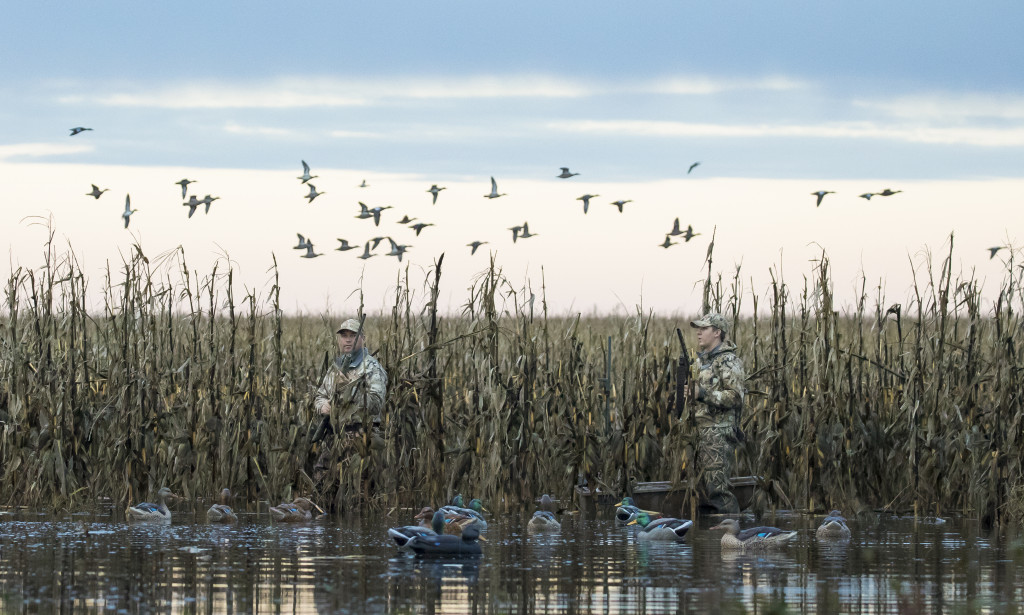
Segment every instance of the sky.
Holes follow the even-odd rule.
[[[797,293],[823,253],[828,254],[839,304],[852,305],[861,286],[884,287],[885,302],[904,302],[914,280],[954,245],[955,271],[979,280],[990,299],[997,292],[1024,216],[1024,48],[1018,41],[1024,6],[1017,2],[645,2],[477,3],[444,2],[308,3],[295,7],[278,3],[23,3],[5,8],[0,35],[0,173],[7,203],[0,215],[0,239],[9,251],[7,271],[41,266],[49,219],[58,245],[73,252],[99,290],[107,264],[116,270],[135,244],[156,261],[180,248],[191,270],[204,274],[231,263],[241,291],[268,296],[268,268],[278,260],[285,310],[308,313],[352,313],[361,295],[371,311],[390,310],[398,278],[407,274],[422,305],[422,280],[443,252],[442,298],[446,311],[459,311],[470,286],[492,256],[518,294],[544,291],[552,312],[695,314],[708,244],[714,234],[714,271],[729,279],[739,267],[749,310],[780,271]],[[336,249],[339,237],[361,245],[376,236],[411,245],[402,262],[387,255],[387,239],[365,262]],[[219,196],[208,213],[188,217],[176,180],[196,179],[188,194]],[[691,241],[660,248],[675,219],[699,233]],[[380,224],[355,219],[360,203],[385,207]],[[308,203],[300,160],[308,161],[320,196]],[[297,232],[312,239],[318,258],[299,259]],[[403,214],[431,224],[418,235],[397,221]],[[535,237],[512,242],[511,227],[527,221]],[[136,212],[125,230],[121,216],[127,194]],[[866,200],[858,195],[888,188],[900,193]],[[505,196],[486,200],[492,176]],[[427,190],[433,183],[445,187],[434,206]],[[98,200],[85,195],[94,183],[107,190]],[[586,215],[577,196],[596,194]],[[816,207],[816,190],[833,191]],[[566,165],[578,176],[555,178]],[[487,241],[471,256],[468,242]],[[989,260],[989,247],[1009,246]],[[75,125],[94,129],[70,137]],[[614,200],[630,200],[620,214]]]

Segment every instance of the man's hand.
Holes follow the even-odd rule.
[[[331,411],[331,405],[332,404],[328,403],[322,406],[320,410],[320,414],[325,415],[330,415]]]
[[[684,389],[684,399],[688,404],[696,399],[696,384],[692,381],[686,384],[688,385]]]

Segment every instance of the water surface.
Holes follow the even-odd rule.
[[[172,524],[123,523],[104,513],[55,516],[19,511],[0,513],[0,607],[5,611],[225,613],[582,613],[771,612],[782,603],[792,613],[1013,612],[1024,596],[1020,563],[1024,560],[1024,546],[1017,540],[982,531],[973,520],[924,520],[866,515],[850,521],[854,536],[850,544],[822,545],[812,535],[822,516],[780,514],[761,522],[801,531],[798,541],[779,553],[731,553],[720,550],[720,532],[705,529],[717,520],[701,520],[683,545],[637,542],[634,529],[617,526],[613,518],[564,519],[561,533],[534,536],[525,532],[526,515],[499,516],[491,520],[482,558],[421,560],[399,554],[386,536],[386,527],[411,523],[412,511],[400,511],[401,518],[336,518],[304,524],[272,524],[266,515],[242,514],[238,525],[214,526],[190,514],[177,514]]]

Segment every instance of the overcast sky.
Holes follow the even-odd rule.
[[[456,2],[301,3],[21,3],[7,8],[0,24],[0,172],[8,203],[0,218],[12,265],[39,266],[45,233],[26,216],[52,216],[59,239],[70,244],[93,273],[137,242],[152,256],[183,246],[193,268],[206,272],[227,253],[247,286],[263,293],[272,253],[281,262],[283,291],[289,310],[351,311],[350,291],[361,280],[370,304],[384,303],[399,270],[411,261],[414,278],[445,252],[448,305],[458,307],[474,274],[485,267],[491,252],[514,283],[539,285],[543,267],[550,305],[557,311],[632,309],[638,302],[662,312],[690,313],[708,237],[716,226],[716,266],[728,275],[738,263],[755,291],[762,291],[771,267],[785,267],[788,282],[799,286],[823,248],[832,259],[839,295],[849,297],[861,271],[898,302],[928,252],[941,253],[954,232],[958,268],[996,289],[1009,249],[990,261],[988,247],[1016,242],[1024,196],[1024,47],[1019,42],[1024,6],[1018,2],[817,2],[480,3]],[[339,237],[360,244],[377,235],[412,245],[401,264],[387,255],[388,241],[366,262],[334,250]],[[189,193],[219,195],[209,213],[188,218],[175,180],[197,179]],[[668,249],[658,247],[677,217],[701,235]],[[309,161],[321,196],[307,204],[299,160]],[[380,226],[354,218],[360,201],[386,209]],[[296,232],[313,238],[319,259],[298,259]],[[403,214],[436,224],[417,235],[395,222]],[[528,220],[537,237],[512,243],[510,227]],[[127,231],[120,216],[128,193],[137,211]],[[507,196],[487,201],[492,175]],[[425,190],[435,183],[446,187],[434,206]],[[586,215],[576,196],[598,193]],[[887,188],[903,191],[891,197],[858,198]],[[93,182],[108,190],[99,200],[86,196]],[[488,241],[472,258],[465,243]],[[814,190],[834,191],[816,208]],[[562,165],[581,175],[558,180]],[[621,215],[610,201],[630,199]],[[74,125],[94,128],[71,138]]]

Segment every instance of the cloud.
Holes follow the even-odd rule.
[[[351,107],[416,100],[523,99],[572,99],[609,94],[632,94],[709,95],[735,90],[787,90],[808,87],[803,82],[780,76],[746,79],[718,79],[702,76],[684,76],[611,83],[590,82],[556,75],[478,75],[459,77],[402,77],[374,79],[341,79],[325,77],[289,77],[250,83],[194,82],[124,89],[108,94],[77,94],[60,97],[58,101],[65,104],[95,103],[102,106],[183,109],[229,109],[233,108],[268,109]]]
[[[251,126],[243,126],[234,122],[227,122],[224,126],[224,131],[231,134],[244,135],[281,137],[294,137],[298,135],[293,131],[279,128]]]
[[[328,133],[330,137],[341,138],[364,139],[375,139],[388,138],[387,134],[362,131],[333,130]]]
[[[547,124],[548,129],[575,133],[643,137],[802,138],[872,139],[948,145],[967,145],[985,147],[1024,147],[1024,127],[999,128],[972,126],[956,127],[921,125],[884,125],[871,122],[852,122],[804,125],[792,124],[722,124],[635,120],[581,120]]]
[[[889,116],[901,118],[923,119],[946,122],[962,122],[973,119],[1016,120],[1024,119],[1024,98],[1017,96],[1005,96],[981,94],[937,94],[904,96],[886,100],[853,100],[853,106],[879,111]]]
[[[21,144],[0,145],[0,160],[4,160],[17,157],[39,157],[67,155],[90,152],[95,149],[92,145],[79,143],[73,144],[38,143],[19,143]]]

